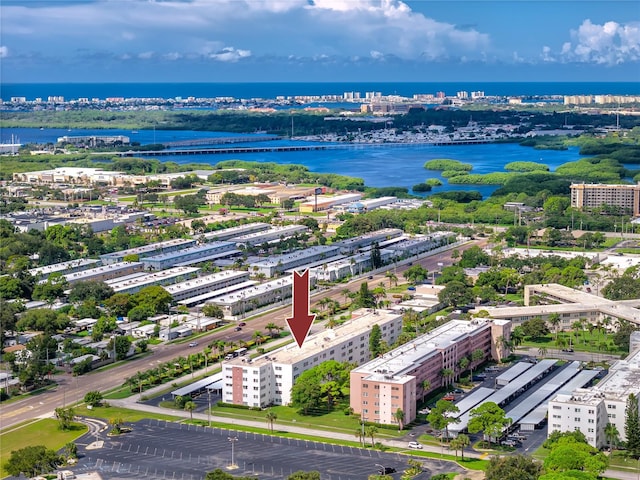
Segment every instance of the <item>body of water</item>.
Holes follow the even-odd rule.
[[[2,98],[7,99],[14,97],[26,97],[29,101],[38,98],[46,99],[50,96],[61,96],[68,100],[81,98],[102,99],[113,97],[136,98],[170,98],[183,97],[210,98],[221,97],[274,99],[279,96],[320,95],[341,95],[346,92],[360,92],[363,97],[366,92],[380,92],[384,95],[398,95],[410,97],[416,94],[434,94],[439,91],[453,97],[458,91],[484,91],[487,96],[529,96],[552,95],[604,94],[635,95],[640,94],[640,85],[636,82],[468,82],[434,82],[368,83],[364,82],[308,83],[69,83],[2,84]]]
[[[212,166],[223,160],[239,160],[285,164],[301,164],[318,173],[335,173],[364,179],[366,185],[375,187],[400,186],[409,188],[430,178],[440,178],[444,186],[434,188],[432,193],[449,190],[480,191],[486,199],[499,186],[479,185],[451,185],[436,171],[424,170],[425,161],[440,158],[449,158],[472,164],[474,173],[504,172],[504,165],[516,161],[531,161],[547,164],[552,171],[562,164],[578,160],[580,156],[576,147],[564,151],[540,150],[509,143],[491,144],[444,146],[418,145],[396,145],[348,146],[338,149],[284,152],[261,152],[241,154],[217,154],[184,156],[180,155],[160,157],[162,161],[173,161],[177,163],[200,163]],[[223,132],[144,130],[135,133],[125,130],[78,130],[14,128],[1,131],[1,142],[9,141],[12,134],[23,143],[55,143],[57,138],[66,135],[125,135],[142,144],[231,135]],[[280,146],[298,145],[305,142],[281,140],[273,143]],[[270,143],[256,143],[255,145],[263,146]]]

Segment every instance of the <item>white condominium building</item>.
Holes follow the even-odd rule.
[[[570,395],[558,395],[549,402],[548,409],[548,434],[557,431],[569,431],[580,430],[586,437],[589,444],[597,448],[607,446],[607,439],[605,433],[605,428],[608,423],[614,424],[617,428],[620,440],[624,442],[626,438],[625,425],[625,414],[628,398],[631,393],[640,396],[640,349],[637,349],[626,358],[615,363],[610,369],[609,373],[594,387],[577,389]]]
[[[377,324],[382,332],[382,339],[389,344],[395,342],[402,330],[402,316],[386,310],[374,310],[362,309],[353,312],[351,320],[338,327],[309,336],[300,349],[295,342],[254,359],[240,357],[223,363],[223,383],[222,402],[258,407],[265,407],[269,405],[288,405],[291,400],[291,389],[299,375],[305,371],[329,360],[354,363],[360,365],[370,359],[369,338],[372,327]]]

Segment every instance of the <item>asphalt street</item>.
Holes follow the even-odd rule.
[[[81,401],[88,391],[106,391],[120,386],[126,378],[134,375],[139,371],[150,369],[179,356],[202,351],[208,344],[220,340],[231,341],[250,340],[255,330],[266,331],[264,327],[270,323],[285,327],[285,320],[291,313],[291,306],[287,306],[273,310],[253,319],[245,319],[247,326],[237,333],[232,327],[222,329],[198,338],[198,346],[190,349],[186,343],[165,344],[152,347],[151,354],[140,358],[125,361],[111,368],[100,370],[78,377],[73,377],[68,374],[60,374],[53,377],[58,386],[10,404],[0,410],[0,431],[24,421],[51,416],[55,408]],[[389,280],[383,275],[386,270],[394,271],[399,278],[409,266],[409,262],[396,266],[389,266],[380,273],[355,279],[347,283],[343,283],[317,293],[311,298],[311,308],[315,307],[318,301],[325,297],[344,302],[342,291],[346,288],[352,291],[357,291],[363,281],[367,281],[371,288],[384,281],[388,286]],[[421,264],[431,272],[453,263],[451,256],[453,249],[451,249],[414,260],[413,264]],[[456,247],[460,252],[472,246],[485,244],[487,240],[483,239]]]

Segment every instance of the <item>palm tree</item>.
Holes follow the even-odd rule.
[[[462,357],[459,361],[458,363],[459,371],[460,374],[464,372],[468,367],[470,363],[470,360],[466,357]]]
[[[391,271],[387,271],[385,274],[385,278],[386,276],[389,280],[389,288],[391,288],[393,282],[396,287],[398,282],[398,277],[392,272]]]
[[[277,331],[279,327],[273,322],[269,322],[271,323],[266,324],[264,328],[266,329],[271,337],[273,337],[273,331]]]
[[[471,356],[470,360],[471,360],[469,368],[471,376],[472,379],[473,377],[473,369],[477,366],[477,362],[483,359],[484,357],[484,351],[481,349],[476,349],[471,352]]]
[[[443,380],[442,384],[445,386],[449,384],[449,380],[454,374],[453,370],[448,368],[447,368],[440,370],[440,376],[441,376]]]
[[[341,294],[343,295],[345,301],[345,305],[346,305],[349,299],[352,292],[347,288],[344,288],[341,290]]]
[[[607,423],[604,430],[605,436],[609,444],[609,450],[612,451],[612,448],[618,444],[619,438],[619,432],[615,424]]]
[[[513,345],[517,347],[521,345],[524,340],[525,335],[522,329],[523,328],[519,326],[515,328],[514,328],[512,332],[511,333],[511,340],[513,343]]]
[[[426,393],[430,390],[431,386],[431,382],[428,380],[423,380],[421,385],[422,385],[423,390],[422,401],[423,403],[426,396]]]
[[[555,338],[557,342],[558,334],[558,326],[559,326],[561,322],[560,315],[557,313],[551,313],[548,318],[548,322],[554,327],[555,333]]]
[[[365,434],[367,436],[371,438],[371,446],[373,447],[375,443],[375,435],[377,434],[378,430],[376,426],[371,425],[371,426],[366,427]]]
[[[191,401],[187,401],[184,406],[184,410],[189,412],[191,420],[193,420],[193,410],[195,410],[197,406],[195,402]]]
[[[405,414],[403,410],[399,407],[393,414],[393,418],[398,422],[399,431],[403,430],[404,424]]]
[[[260,331],[256,330],[253,334],[252,337],[256,345],[260,345],[263,343],[264,339],[263,335]]]
[[[363,436],[363,432],[361,428],[357,428],[355,432],[355,436],[358,438],[359,442],[361,442],[364,448],[364,443],[365,437]]]
[[[269,422],[270,426],[271,433],[273,433],[273,429],[274,423],[277,419],[277,413],[270,409],[266,411],[265,419]]]
[[[541,358],[543,358],[547,355],[548,351],[546,347],[545,346],[541,346],[538,350],[538,354],[539,354]]]
[[[464,448],[470,444],[470,440],[468,436],[464,434],[460,434],[456,437],[455,441],[457,441],[458,448],[460,449],[461,453],[461,459],[464,460]]]

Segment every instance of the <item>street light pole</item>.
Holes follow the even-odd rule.
[[[208,393],[208,411],[207,409],[208,415],[208,426],[211,427],[211,390],[209,389],[207,389]]]
[[[228,437],[228,439],[231,444],[231,462],[229,466],[227,467],[230,469],[236,469],[239,467],[235,464],[234,457],[234,446],[235,442],[239,439],[236,437]]]

